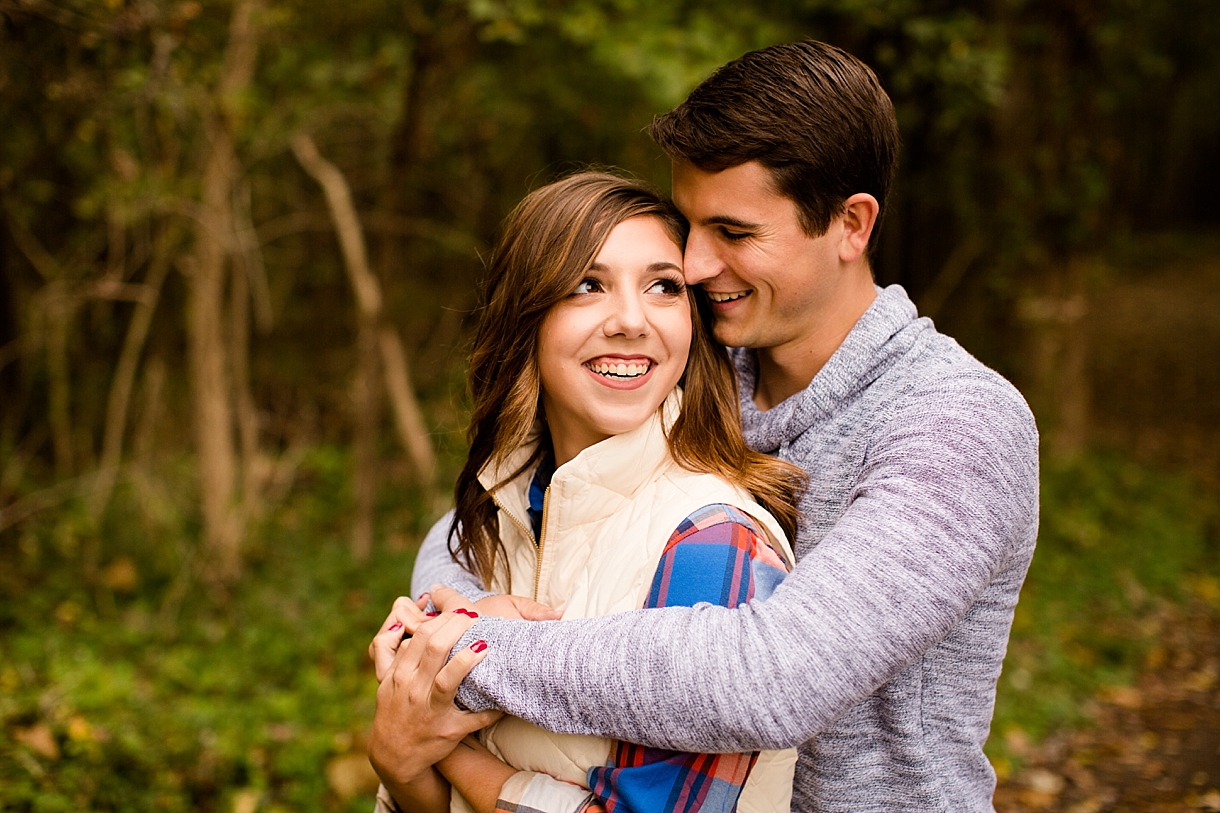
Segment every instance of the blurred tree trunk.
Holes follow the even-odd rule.
[[[103,430],[102,453],[90,507],[95,519],[100,519],[108,505],[116,480],[122,457],[122,443],[126,427],[131,395],[141,356],[164,281],[170,266],[173,248],[176,244],[176,230],[166,226],[156,236],[144,285],[149,290],[148,300],[137,302],[131,318],[110,388]]]
[[[243,526],[260,512],[260,489],[258,417],[251,388],[249,368],[250,324],[250,286],[246,263],[238,262],[232,270],[230,288],[230,332],[233,384],[233,395],[241,456],[241,478],[242,488],[241,505]]]
[[[258,34],[254,18],[262,5],[261,0],[240,0],[234,5],[221,76],[215,94],[215,110],[205,114],[207,152],[202,175],[202,205],[195,231],[196,245],[189,272],[188,339],[200,474],[205,543],[209,551],[208,575],[214,583],[224,585],[237,579],[241,572],[240,546],[244,528],[235,501],[236,457],[233,442],[233,415],[230,354],[226,343],[224,295],[230,243],[234,232],[232,207],[239,166],[233,134],[233,105],[252,80],[258,49]]]
[[[46,289],[45,315],[46,323],[46,357],[49,390],[48,419],[51,427],[57,478],[63,480],[74,474],[73,429],[71,417],[71,387],[68,363],[68,337],[69,325],[75,308],[58,280],[49,284]]]

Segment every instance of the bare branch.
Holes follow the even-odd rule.
[[[379,283],[370,271],[364,237],[346,180],[338,168],[322,157],[311,137],[305,134],[298,134],[292,138],[290,144],[295,156],[304,169],[322,186],[341,246],[347,271],[361,311],[365,316],[379,316],[382,306],[382,297]]]
[[[62,503],[76,494],[81,482],[75,477],[61,482],[49,488],[38,491],[0,509],[0,532],[4,531],[36,513]]]
[[[425,423],[411,384],[406,358],[400,338],[392,327],[384,326],[379,330],[379,340],[386,379],[400,437],[419,474],[420,482],[430,483],[435,472],[436,458]]]

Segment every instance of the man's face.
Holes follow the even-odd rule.
[[[840,278],[839,231],[837,220],[824,236],[809,237],[801,227],[796,203],[774,191],[769,170],[755,160],[718,172],[706,172],[686,163],[673,164],[673,198],[692,226],[683,261],[686,283],[702,285],[712,302],[715,338],[730,347],[773,348],[803,340],[816,330],[818,321],[834,311],[836,284]]]

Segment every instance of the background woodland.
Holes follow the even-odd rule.
[[[642,130],[717,66],[753,48],[812,36],[839,45],[871,64],[894,99],[904,140],[900,177],[879,239],[877,282],[902,284],[939,327],[1018,384],[1035,409],[1044,438],[1043,537],[1017,617],[990,750],[1014,808],[1123,809],[1123,790],[1099,790],[1061,765],[1071,733],[1106,724],[1105,708],[1138,709],[1149,674],[1183,679],[1182,697],[1213,698],[1220,665],[1204,646],[1166,643],[1169,630],[1213,628],[1220,604],[1220,122],[1220,17],[1212,0],[988,0],[971,4],[922,0],[421,0],[308,3],[297,0],[0,0],[0,810],[368,810],[369,772],[361,750],[375,688],[363,649],[393,598],[407,589],[414,543],[447,506],[465,445],[464,355],[484,257],[502,217],[529,189],[586,164],[620,167],[668,188],[669,165]],[[1220,809],[1220,723],[1196,723],[1203,744],[1147,765],[1171,735],[1161,730],[1138,766],[1187,809]]]

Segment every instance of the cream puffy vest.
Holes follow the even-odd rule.
[[[658,413],[637,429],[591,446],[555,471],[545,501],[542,535],[536,546],[527,512],[532,469],[497,487],[493,487],[528,460],[535,444],[525,445],[495,470],[484,470],[479,478],[498,504],[500,533],[508,558],[508,573],[498,573],[494,590],[533,598],[562,612],[565,619],[591,617],[643,607],[665,545],[682,520],[701,507],[717,503],[734,506],[754,519],[767,533],[774,549],[791,565],[794,560],[789,543],[775,519],[742,490],[717,477],[683,470],[670,456],[662,425],[662,412],[667,426],[678,415],[681,393],[675,389]],[[550,733],[519,718],[505,717],[484,731],[481,738],[491,751],[518,770],[537,771],[586,788],[589,767],[606,765],[611,756],[611,739]],[[761,752],[740,796],[737,809],[745,813],[789,813],[796,749]],[[452,813],[470,813],[464,799],[453,793]]]

